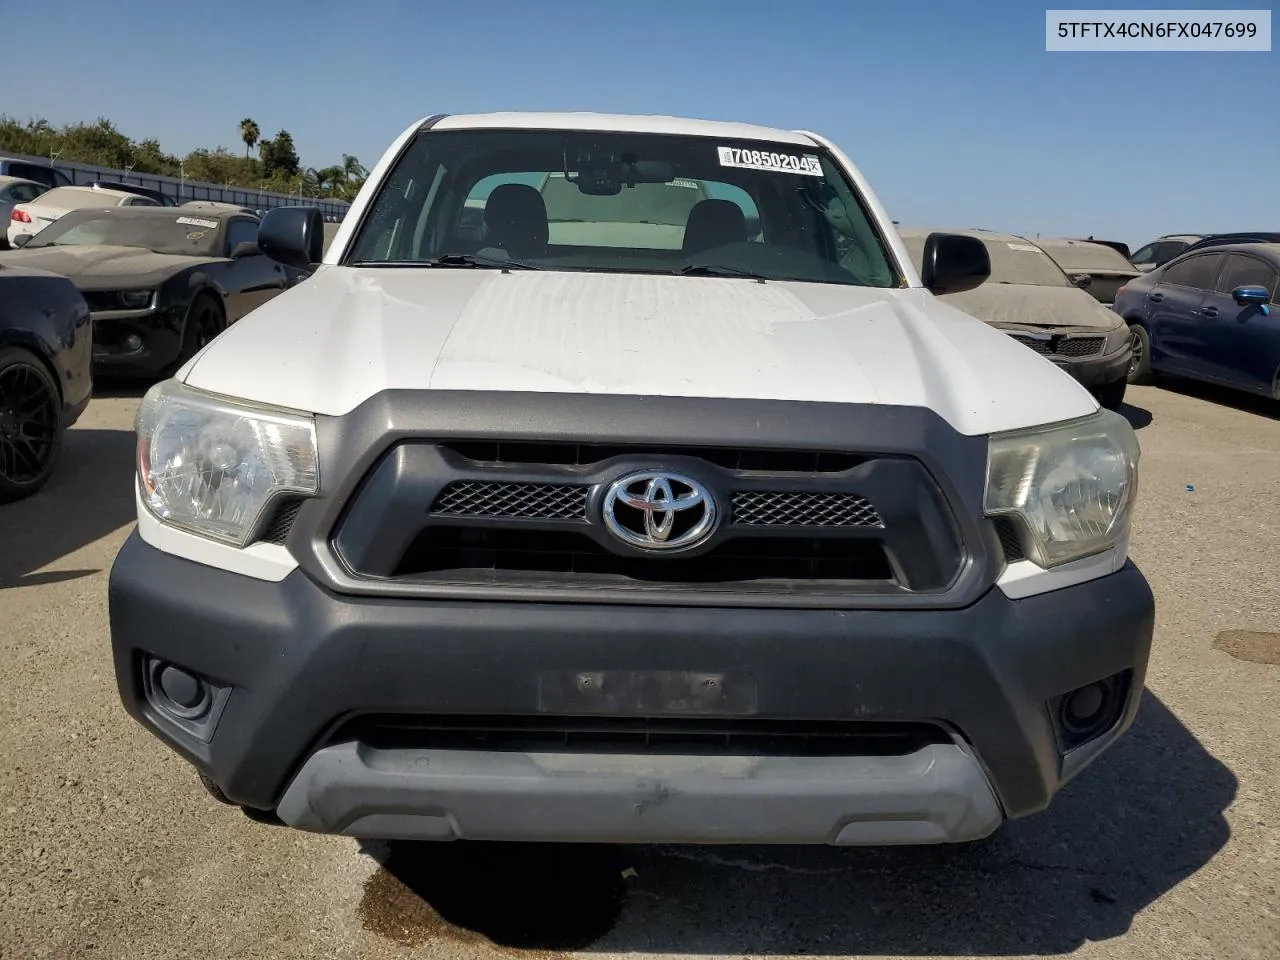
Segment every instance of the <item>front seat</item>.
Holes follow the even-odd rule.
[[[487,246],[500,248],[509,256],[518,258],[543,255],[550,235],[546,207],[540,192],[532,186],[521,184],[503,184],[492,190],[485,207],[485,242]]]
[[[682,253],[687,257],[718,247],[748,240],[745,216],[738,204],[722,199],[707,199],[699,202],[690,211],[686,225]]]

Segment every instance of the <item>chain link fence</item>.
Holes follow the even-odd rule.
[[[264,210],[285,206],[305,205],[318,207],[327,219],[344,217],[349,207],[348,203],[331,199],[308,197],[301,194],[288,194],[185,179],[150,173],[140,173],[73,161],[54,160],[52,165],[70,178],[74,184],[85,184],[100,180],[118,181],[156,190],[181,202],[196,200],[229,203],[251,208]],[[50,159],[5,152],[5,157],[49,165]]]

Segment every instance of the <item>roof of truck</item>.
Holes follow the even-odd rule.
[[[701,136],[769,141],[815,146],[813,138],[803,133],[750,124],[664,116],[605,114],[582,112],[497,112],[499,113],[451,115],[443,117],[432,125],[433,130],[498,128],[513,129],[590,130]],[[419,124],[425,124],[429,118],[424,118]]]

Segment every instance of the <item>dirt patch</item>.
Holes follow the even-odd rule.
[[[1280,665],[1280,633],[1231,630],[1218,633],[1213,646],[1240,660],[1259,664]]]
[[[400,944],[414,947],[441,937],[470,945],[490,945],[512,956],[548,958],[587,948],[613,928],[621,911],[625,882],[621,853],[608,846],[571,847],[539,844],[435,843],[391,843],[381,868],[367,880],[358,913],[366,929]]]

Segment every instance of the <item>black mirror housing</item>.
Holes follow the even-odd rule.
[[[923,284],[935,294],[955,293],[975,288],[990,278],[991,267],[989,254],[984,243],[977,238],[958,234],[930,233],[924,243],[921,277]]]
[[[250,241],[243,241],[230,250],[229,257],[234,260],[247,257],[256,256],[261,254],[261,249],[257,243]]]
[[[318,208],[299,206],[295,207],[282,207],[269,210],[261,222],[258,234],[258,246],[263,254],[282,264],[302,269],[308,269],[323,258],[323,217]]]

